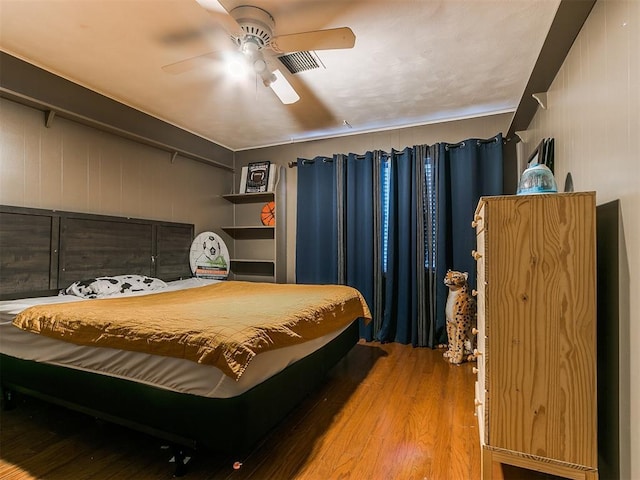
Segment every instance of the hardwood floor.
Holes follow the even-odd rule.
[[[474,384],[473,364],[452,367],[442,359],[441,351],[395,344],[360,343],[332,370],[323,386],[309,397],[258,446],[242,458],[234,458],[205,451],[197,451],[188,465],[186,479],[315,480],[351,479],[376,480],[470,480],[480,478],[480,452],[476,419],[473,414]],[[159,440],[27,397],[21,398],[16,409],[1,412],[0,421],[0,479],[100,480],[113,479],[170,479],[174,472],[168,460],[171,456]],[[243,463],[238,470],[232,468],[235,461]]]

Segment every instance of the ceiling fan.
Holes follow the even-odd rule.
[[[350,49],[355,45],[355,35],[349,27],[336,28],[274,36],[275,21],[269,12],[261,8],[249,5],[238,6],[228,11],[216,0],[195,0],[210,13],[230,37],[236,47],[243,55],[255,74],[260,77],[266,87],[270,87],[283,103],[290,104],[299,100],[299,96],[284,75],[274,66],[273,58],[286,53],[333,49]],[[196,68],[205,60],[218,57],[220,52],[215,51],[163,66],[162,70],[168,73],[177,74]]]

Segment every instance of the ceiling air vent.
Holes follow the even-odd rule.
[[[278,58],[284,66],[288,69],[290,73],[295,74],[304,71],[316,69],[321,68],[319,67],[325,68],[321,61],[314,53],[307,51],[297,52],[283,55]]]

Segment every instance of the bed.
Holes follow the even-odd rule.
[[[334,303],[324,292],[306,291],[282,312],[274,308],[273,316],[282,319],[273,331],[265,328],[256,317],[258,326],[246,319],[260,316],[246,309],[253,300],[258,306],[266,301],[258,295],[274,298],[284,294],[279,288],[315,288],[311,286],[260,284],[191,278],[188,257],[194,230],[190,224],[0,206],[0,374],[4,399],[9,405],[14,391],[34,396],[150,434],[173,445],[176,455],[181,455],[181,447],[210,449],[237,454],[249,450],[323,380],[324,375],[358,342],[358,319],[371,316],[361,294],[348,287],[335,287],[344,298]],[[85,298],[69,287],[78,281],[100,276],[121,279],[124,274],[159,282],[154,288],[96,299]],[[245,320],[242,329],[258,333],[249,339],[249,347],[221,346],[221,331],[198,331],[186,321],[212,311],[225,318],[230,311]],[[172,321],[176,329],[184,318],[187,333],[173,332],[183,343],[176,349],[157,329],[131,347],[128,338],[138,338],[138,330],[126,330],[151,321],[134,322],[145,308],[154,313],[163,304],[163,315],[180,310],[190,312]],[[94,316],[103,319],[96,307],[117,313],[104,320],[99,334],[76,331],[77,320]],[[274,332],[287,338],[283,345],[273,346]],[[308,302],[315,296],[327,303],[315,308]],[[116,318],[136,324],[113,328]],[[239,299],[237,290],[252,297],[252,301]],[[187,297],[200,307],[186,307]],[[175,309],[175,301],[185,302],[185,308]],[[64,323],[59,315],[69,316],[77,315]]]

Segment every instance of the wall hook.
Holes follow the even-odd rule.
[[[536,93],[532,94],[532,96],[539,104],[543,109],[547,109],[547,92],[544,92],[540,93]]]

